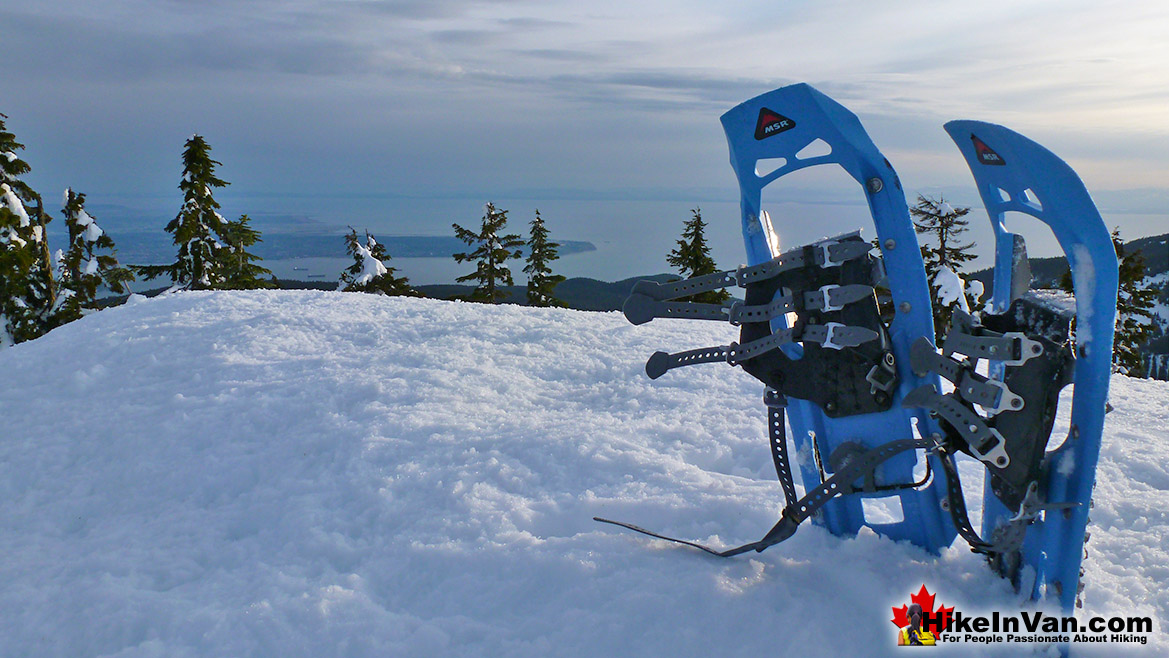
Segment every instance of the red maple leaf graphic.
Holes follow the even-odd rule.
[[[938,633],[943,632],[949,625],[954,608],[953,606],[945,607],[940,604],[934,609],[935,595],[930,593],[923,584],[918,593],[910,595],[911,602],[920,605],[923,611],[927,611],[933,617],[940,620],[942,629]],[[908,626],[910,622],[908,615],[908,604],[898,607],[891,608],[894,616],[890,621],[900,628]]]

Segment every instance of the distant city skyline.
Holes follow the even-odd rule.
[[[1085,1],[1028,3],[848,2],[526,2],[522,0],[165,1],[0,0],[0,41],[6,45],[0,72],[0,107],[34,171],[27,178],[56,214],[56,200],[67,185],[87,194],[91,202],[174,215],[182,144],[193,132],[206,136],[230,186],[220,194],[226,206],[241,212],[302,214],[327,222],[367,221],[380,231],[438,235],[475,218],[486,200],[509,203],[517,229],[538,206],[554,234],[571,239],[642,239],[649,250],[669,249],[691,207],[703,206],[723,265],[738,257],[736,191],[718,116],[752,96],[792,82],[808,81],[853,110],[898,170],[911,205],[916,193],[941,194],[971,207],[979,241],[989,237],[969,172],[940,124],[956,117],[1000,122],[1046,145],[1078,169],[1109,222],[1129,238],[1169,231],[1169,6],[1153,1],[1107,5]],[[859,191],[838,170],[785,179],[775,194],[781,233],[792,244],[868,224]]]

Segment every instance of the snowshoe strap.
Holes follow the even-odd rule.
[[[782,329],[757,340],[742,345],[733,342],[729,345],[700,348],[677,353],[655,352],[646,363],[645,370],[650,379],[656,379],[671,370],[681,367],[706,363],[721,362],[737,365],[793,341],[793,329]],[[880,334],[869,329],[844,325],[837,323],[829,323],[825,325],[805,325],[798,339],[804,342],[814,342],[824,347],[838,350],[848,347],[854,347],[879,338]]]
[[[1018,411],[1024,407],[1024,399],[1014,393],[1001,382],[989,379],[975,372],[972,363],[959,361],[938,354],[927,337],[921,337],[911,345],[911,367],[917,376],[924,376],[929,373],[936,373],[950,381],[961,394],[962,399],[979,405],[991,416],[1006,410]]]
[[[790,462],[788,458],[785,423],[785,408],[787,403],[786,398],[776,390],[767,388],[764,395],[764,401],[768,410],[768,433],[771,453],[777,476],[783,490],[785,501],[785,508],[791,506],[797,499]]]
[[[952,454],[938,454],[942,464],[947,488],[947,497],[946,502],[952,521],[960,536],[967,541],[974,552],[986,552],[992,545],[982,540],[970,523],[968,510],[966,506],[957,468]]]
[[[947,355],[956,352],[976,359],[980,358],[997,361],[1009,366],[1018,366],[1035,357],[1043,354],[1044,348],[1038,341],[1032,340],[1020,332],[1010,332],[997,336],[982,335],[977,336],[961,331],[952,331],[947,334],[942,351]]]
[[[782,295],[765,305],[747,305],[739,300],[728,306],[720,304],[666,301],[656,298],[655,295],[666,294],[643,286],[643,284],[660,285],[649,281],[640,281],[621,307],[630,324],[641,325],[658,318],[667,318],[727,321],[737,326],[747,322],[765,322],[798,309],[791,295]],[[829,285],[802,294],[803,308],[812,311],[828,312],[841,310],[848,304],[870,298],[875,294],[872,286],[857,284],[844,285]],[[709,291],[711,287],[699,286],[704,288],[701,292]],[[695,281],[704,277],[686,280]]]
[[[727,362],[730,346],[712,346],[714,347],[701,348],[678,353],[669,353],[662,351],[655,352],[647,361],[645,367],[646,374],[652,379],[657,379],[670,370],[680,367],[704,363]]]
[[[623,312],[626,318],[631,324],[638,325],[644,324],[656,318],[669,318],[692,319],[723,321],[730,319],[731,307],[722,304],[683,302],[657,301],[643,294],[635,293],[627,298],[622,307]]]
[[[663,284],[647,280],[637,282],[630,293],[642,295],[654,301],[666,301],[735,286],[744,287],[748,284],[772,278],[781,273],[810,265],[822,267],[833,267],[864,256],[872,250],[872,245],[860,239],[845,239],[855,234],[848,234],[790,250],[768,261],[752,266],[742,266],[734,270],[722,271]]]
[[[638,281],[630,292],[634,295],[641,295],[656,301],[665,301],[726,288],[737,284],[737,270],[729,270],[662,284],[653,281],[645,280]]]
[[[939,416],[953,427],[965,443],[971,453],[979,460],[999,468],[1006,468],[1010,462],[1005,440],[997,430],[987,425],[984,419],[966,405],[953,393],[941,395],[932,384],[926,384],[910,392],[903,400],[903,406],[925,408],[932,414]]]
[[[729,549],[719,550],[693,541],[674,538],[649,531],[636,525],[593,516],[595,521],[616,525],[656,538],[693,547],[719,557],[730,557],[753,550],[760,552],[791,537],[803,521],[810,517],[834,497],[863,491],[863,485],[857,486],[857,481],[865,479],[881,464],[899,453],[909,450],[930,448],[934,446],[934,440],[925,438],[895,440],[857,455],[830,477],[793,504],[789,504],[783,509],[780,519],[762,539]],[[779,451],[773,449],[773,456]],[[794,498],[794,484],[792,490]]]

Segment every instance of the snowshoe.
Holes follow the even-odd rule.
[[[1002,127],[963,120],[945,125],[970,164],[996,233],[995,287],[990,308],[980,318],[958,310],[938,352],[933,343],[933,315],[920,251],[898,177],[852,113],[810,86],[784,87],[741,104],[722,117],[741,194],[742,226],[749,263],[736,269],[670,283],[638,282],[624,306],[625,315],[634,325],[665,317],[725,321],[741,327],[739,342],[672,354],[655,352],[645,370],[652,379],[680,367],[719,361],[737,365],[764,383],[772,457],[785,499],[781,518],[761,540],[725,550],[657,534],[628,523],[596,519],[723,556],[763,550],[790,537],[809,518],[841,537],[855,535],[863,525],[893,540],[908,540],[935,554],[959,534],[1000,573],[1039,598],[1054,593],[1066,610],[1073,602],[1107,394],[1118,268],[1110,237],[1082,183],[1065,163],[1038,145]],[[855,233],[780,252],[777,232],[760,205],[763,187],[798,169],[838,164],[864,189],[877,235],[875,247]],[[1023,238],[1006,231],[1003,216],[1008,210],[1029,213],[1052,227],[1072,266],[1076,291],[1075,342],[1069,336],[1073,315],[1032,292]],[[969,521],[954,458],[961,451],[987,467],[982,533],[976,532]],[[1048,450],[1060,389],[1075,382],[1071,434],[1058,449]],[[896,499],[904,520],[878,524],[864,516],[864,498]],[[726,305],[676,301],[684,297],[734,286],[743,289],[743,300]],[[790,424],[805,491],[801,497],[794,486],[784,421]],[[829,152],[804,156],[815,142],[826,143]],[[760,174],[759,161],[779,166]]]
[[[1033,515],[1020,546],[996,554],[991,564],[1038,600],[1055,597],[1064,611],[1072,611],[1080,591],[1081,562],[1104,421],[1111,369],[1118,288],[1118,263],[1109,232],[1082,181],[1065,162],[1040,145],[1002,126],[974,121],[953,121],[944,125],[970,167],[996,236],[992,314],[983,314],[982,324],[992,331],[1025,333],[1042,345],[1046,356],[1039,360],[1040,372],[1030,375],[1008,361],[992,360],[991,375],[1031,404],[1034,397],[1045,409],[1001,414],[997,425],[1007,441],[1007,452],[1018,451],[1021,464],[1004,470],[989,465],[984,494],[982,536],[1012,535],[1022,519]],[[1007,231],[1005,213],[1018,212],[1035,217],[1050,227],[1072,268],[1075,310],[1029,290],[1030,277],[1022,237]],[[1040,448],[1038,442],[1047,442],[1058,388],[1067,383],[1073,384],[1070,433],[1058,448]],[[1074,320],[1074,341],[1069,341],[1067,326]],[[1022,508],[1015,504],[1022,490]]]

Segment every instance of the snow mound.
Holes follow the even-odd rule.
[[[54,656],[428,656],[776,655],[791,646],[826,655],[894,654],[891,613],[925,582],[947,606],[1018,611],[1018,598],[959,542],[939,557],[868,534],[844,541],[810,525],[768,552],[726,561],[595,523],[596,514],[722,545],[756,539],[775,522],[781,498],[768,455],[760,385],[737,369],[707,365],[650,382],[641,370],[649,353],[730,341],[731,326],[667,320],[632,328],[620,315],[305,291],[175,294],[93,314],[37,340],[0,352],[0,409],[4,409],[0,528],[0,655]],[[1168,423],[1169,384],[1116,377],[1093,519],[1084,614],[1143,614],[1156,620],[1149,653],[1169,652],[1163,624],[1169,617],[1169,449],[1161,433]],[[977,464],[962,463],[967,482],[976,482]]]

